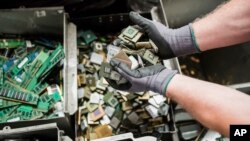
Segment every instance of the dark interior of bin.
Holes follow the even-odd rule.
[[[129,14],[127,13],[122,13],[118,14],[104,15],[99,16],[95,16],[83,18],[73,19],[73,22],[77,25],[78,29],[78,31],[87,30],[92,30],[97,33],[99,33],[103,35],[106,35],[110,33],[120,33],[122,30],[123,29],[130,25],[134,25],[134,24],[129,18]],[[172,134],[168,133],[162,133],[154,132],[151,134],[146,134],[142,136],[154,136],[160,138],[162,139],[160,140],[166,141],[164,140],[171,141],[172,139]],[[169,122],[170,130],[173,131],[175,130],[174,125],[173,119],[171,118],[171,121]],[[147,18],[152,19],[151,14],[149,13],[142,13],[141,15]],[[134,134],[134,137],[139,137],[138,135]],[[170,117],[173,117],[171,112],[168,113],[171,113]]]
[[[250,78],[249,72],[250,70],[250,47],[249,49],[250,44],[249,43],[245,43],[245,44],[236,45],[231,47],[224,48],[207,51],[200,54],[185,56],[187,57],[179,57],[179,61],[181,66],[186,65],[188,70],[189,69],[193,69],[199,72],[198,74],[194,75],[194,77],[216,83],[226,85],[238,84],[243,83],[249,82]],[[199,58],[200,62],[201,63],[193,63],[189,58],[191,57],[195,57]],[[185,71],[181,71],[185,74],[186,74]]]
[[[64,14],[61,8],[46,8],[42,9],[26,9],[4,10],[0,10],[0,26],[1,24],[0,32],[0,36],[5,37],[16,37],[18,34],[22,37],[28,37],[32,38],[37,37],[44,37],[57,38],[61,40],[63,40],[64,28]]]
[[[129,18],[129,14],[127,13],[122,13],[118,14],[112,14],[108,15],[92,16],[92,17],[76,18],[71,20],[77,25],[78,30],[85,30],[89,29],[100,33],[112,33],[121,32],[122,29],[127,27],[129,25],[134,25],[134,24]],[[141,15],[145,17],[151,19],[151,14],[149,13],[144,13]]]

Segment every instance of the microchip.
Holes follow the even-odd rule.
[[[98,38],[96,36],[91,30],[86,30],[88,31],[83,31],[81,34],[81,36],[84,40],[86,44],[89,44]]]
[[[150,63],[155,65],[158,61],[159,57],[154,55],[153,53],[148,50],[147,49],[144,55],[143,54],[143,59],[147,60],[149,63],[150,61]]]

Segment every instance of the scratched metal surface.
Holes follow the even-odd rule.
[[[1,26],[0,31],[0,35],[3,34],[14,34],[31,35],[35,35],[56,36],[63,36],[63,22],[59,22],[63,20],[64,16],[64,12],[62,8],[35,8],[33,9],[12,9],[0,10],[0,24]]]

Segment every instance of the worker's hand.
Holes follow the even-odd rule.
[[[117,85],[115,81],[109,80],[107,80],[111,86],[115,88],[115,89],[127,91],[132,92],[142,92],[151,90],[152,91],[165,95],[166,91],[166,88],[169,82],[172,78],[177,72],[178,71],[169,70],[167,69],[163,66],[158,64],[158,65],[151,66],[134,70],[129,69],[129,67],[125,64],[121,62],[114,59],[112,59],[110,63],[115,69],[117,71],[121,74],[121,76],[125,78],[128,82],[124,84]]]
[[[170,29],[160,23],[149,20],[139,15],[138,13],[134,12],[130,12],[130,18],[133,22],[141,27],[148,35],[151,40],[155,43],[158,48],[158,53],[161,58],[164,59],[181,56],[184,55],[191,54],[199,52],[199,48],[196,45],[194,35],[192,38],[192,28],[191,24],[185,26],[178,29]]]

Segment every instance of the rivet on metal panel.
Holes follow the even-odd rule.
[[[46,15],[46,11],[44,10],[40,10],[42,11],[36,11],[35,13],[38,18],[43,17],[47,16]]]
[[[111,15],[109,18],[110,23],[111,22],[113,21],[113,17]]]
[[[123,21],[124,19],[122,14],[120,17],[120,21]]]
[[[10,126],[6,126],[2,129],[6,131],[11,130],[11,127]]]

